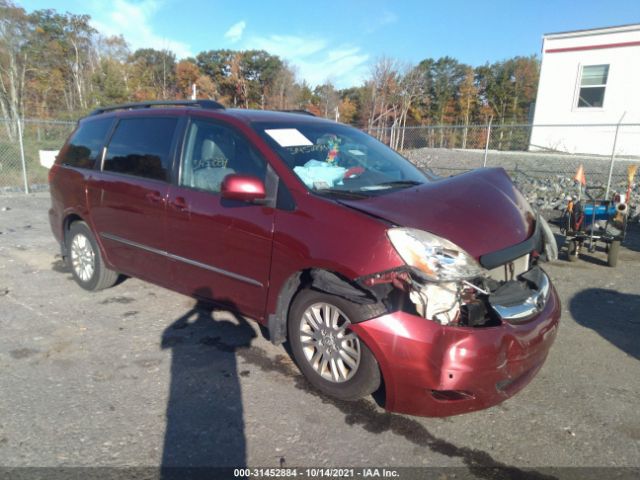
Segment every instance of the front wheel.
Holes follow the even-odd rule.
[[[296,297],[291,307],[288,322],[288,337],[294,358],[298,366],[310,383],[324,393],[342,400],[355,400],[370,394],[379,388],[380,382],[380,374],[377,362],[369,349],[350,328],[352,321],[359,319],[358,306],[341,298],[312,290],[303,290]]]
[[[115,284],[118,278],[118,273],[107,268],[103,260],[97,243],[91,231],[86,223],[79,221],[72,224],[66,237],[67,241],[68,261],[75,281],[83,288],[90,291],[96,291],[111,287]]]

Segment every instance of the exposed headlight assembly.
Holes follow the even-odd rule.
[[[486,274],[486,270],[479,265],[477,261],[461,248],[450,241],[428,232],[410,228],[392,228],[387,231],[388,237],[396,250],[405,263],[421,272],[429,280],[435,282],[451,282],[474,278]]]

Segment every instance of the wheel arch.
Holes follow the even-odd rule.
[[[67,258],[68,254],[67,243],[67,236],[73,223],[80,221],[87,223],[85,219],[76,212],[70,212],[65,215],[63,219],[62,226],[62,233],[61,252],[63,260]]]
[[[322,268],[310,267],[298,271],[290,275],[283,283],[278,293],[274,312],[268,315],[267,320],[270,341],[276,345],[283,343],[287,338],[287,324],[290,308],[296,295],[303,289],[312,288],[325,293],[338,296],[352,302],[361,307],[364,319],[372,318],[387,312],[386,308],[378,295],[362,286],[357,282],[349,279],[337,272]]]
[[[388,385],[393,386],[393,382],[389,384],[391,372],[387,364],[388,360],[381,349],[375,343],[374,339],[359,327],[368,320],[387,313],[387,309],[380,301],[368,304],[359,304],[342,295],[338,295],[334,292],[327,292],[323,285],[316,282],[318,278],[326,278],[323,274],[328,276],[332,281],[337,281],[342,288],[350,288],[359,293],[366,290],[355,281],[350,281],[336,272],[320,268],[307,268],[291,275],[284,283],[279,293],[276,312],[268,316],[269,339],[276,345],[288,340],[288,316],[296,298],[303,292],[311,289],[323,294],[338,296],[344,301],[350,302],[362,312],[364,317],[354,324],[359,328],[352,329],[362,343],[368,348],[375,361],[379,376],[379,386],[373,394],[377,401],[386,404],[389,398]],[[360,332],[366,333],[361,336]]]
[[[310,286],[311,272],[312,268],[306,268],[293,273],[283,282],[278,293],[275,307],[275,311],[267,315],[267,326],[269,334],[269,340],[275,345],[279,345],[285,342],[287,338],[287,321],[290,308],[296,294],[302,289]]]
[[[76,211],[70,211],[64,216],[62,234],[63,236],[61,244],[61,253],[64,261],[68,257],[67,244],[67,236],[71,228],[71,225],[76,222],[84,222],[92,233],[100,251],[101,256],[108,267],[113,269],[114,268],[107,254],[104,246],[102,240],[93,227],[90,221]]]

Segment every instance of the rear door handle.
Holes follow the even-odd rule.
[[[187,202],[184,197],[176,197],[171,204],[173,208],[174,208],[179,211],[184,211],[188,209],[188,205]]]
[[[162,202],[162,195],[157,191],[153,191],[145,194],[145,198],[149,201],[153,203],[158,203]]]

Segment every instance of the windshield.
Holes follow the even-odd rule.
[[[372,137],[356,129],[344,125],[325,122],[303,122],[287,124],[280,122],[272,124],[254,122],[253,127],[269,144],[310,190],[321,194],[344,195],[357,197],[374,195],[429,182],[429,178],[412,164],[394,151]]]

